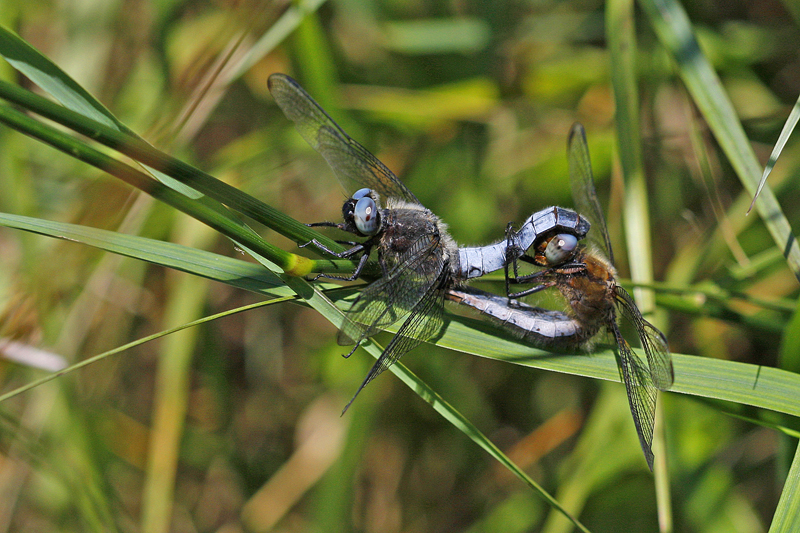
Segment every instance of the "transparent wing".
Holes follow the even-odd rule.
[[[444,300],[447,287],[451,284],[448,269],[444,268],[441,272],[439,277],[435,284],[413,308],[408,318],[403,324],[384,351],[370,370],[362,383],[352,398],[342,411],[343,415],[364,387],[372,380],[397,361],[406,353],[422,342],[431,340],[439,334],[443,326]]]
[[[365,148],[346,134],[338,125],[295,80],[283,74],[272,74],[268,81],[268,87],[274,99],[288,119],[295,123],[297,129],[303,138],[319,153],[324,157],[336,174],[348,195],[361,188],[367,187],[376,191],[384,198],[400,198],[413,203],[421,203],[398,179],[389,169]]]
[[[568,153],[570,180],[576,211],[588,218],[595,231],[589,238],[599,244],[612,264],[614,264],[613,254],[606,224],[597,195],[594,183],[585,131],[581,123],[575,123],[572,127],[568,140]],[[597,236],[599,231],[602,236]]]
[[[671,355],[668,348],[667,341],[663,333],[644,318],[630,295],[621,287],[617,286],[617,299],[623,316],[635,326],[648,360],[650,375],[655,386],[662,391],[670,388],[674,381],[674,373]]]
[[[652,471],[654,458],[652,450],[652,445],[655,416],[657,390],[652,384],[650,374],[622,336],[616,323],[611,323],[609,326],[618,344],[619,366],[626,389],[629,405],[641,446],[650,470]]]
[[[345,320],[340,329],[339,344],[357,344],[405,316],[428,294],[445,268],[439,236],[426,235],[415,242],[398,260],[387,275],[375,281],[362,291],[345,314]]]

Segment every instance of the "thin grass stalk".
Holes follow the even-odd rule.
[[[786,479],[784,484],[784,488],[780,498],[769,529],[769,533],[789,533],[800,531],[800,445],[797,445],[796,439],[791,439],[796,447],[794,457]]]
[[[147,462],[143,492],[142,531],[146,533],[165,533],[170,530],[175,492],[175,485],[180,455],[180,445],[184,432],[189,400],[192,357],[200,330],[195,327],[169,336],[161,345],[155,385],[152,422],[148,445]],[[200,317],[206,304],[208,281],[198,277],[181,275],[172,277],[163,327],[168,328],[194,320]],[[202,236],[204,232],[195,231],[196,238],[207,240],[211,235]]]
[[[193,217],[243,245],[250,247],[288,273],[295,275],[305,275],[310,272],[330,269],[341,272],[352,272],[353,265],[351,261],[314,261],[280,249],[268,243],[245,226],[237,222],[234,215],[227,213],[225,208],[211,201],[193,200],[152,179],[147,175],[89,146],[85,143],[8,107],[0,106],[0,122],[28,135],[116,177],[171,206]]]
[[[649,19],[659,40],[675,61],[680,76],[711,130],[751,198],[756,192],[762,173],[761,167],[738,119],[736,112],[708,58],[704,55],[693,33],[690,21],[683,7],[675,0],[638,0]],[[776,244],[785,256],[788,266],[796,277],[800,280],[800,246],[771,188],[765,184],[755,207]],[[740,212],[745,213],[746,207]]]
[[[633,0],[609,0],[606,11],[606,25],[610,51],[611,75],[614,91],[616,129],[622,173],[625,185],[624,206],[624,225],[632,280],[637,283],[648,283],[653,281],[651,232],[647,189],[642,154],[639,111],[640,103],[637,84],[636,54],[638,49],[635,32]],[[666,449],[664,428],[663,403],[657,402],[655,425],[660,429],[654,432],[653,448],[660,452],[654,464],[654,472],[660,531],[672,531],[671,495],[665,455]],[[635,286],[634,295],[637,305],[646,317],[655,311],[655,297],[654,292]],[[665,325],[656,320],[656,324],[663,329]]]
[[[305,243],[315,239],[332,249],[342,251],[344,247],[261,201],[180,160],[167,155],[134,136],[119,131],[88,118],[19,87],[0,80],[0,97],[73,130],[131,158],[166,174],[182,183],[292,239],[299,243]]]

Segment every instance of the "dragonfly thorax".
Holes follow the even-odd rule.
[[[380,249],[388,256],[393,256],[398,260],[410,253],[415,254],[414,248],[427,249],[428,259],[422,260],[422,264],[428,263],[425,268],[440,268],[449,261],[456,246],[449,234],[446,225],[432,212],[419,204],[410,203],[395,199],[390,199],[387,208],[381,210],[382,222],[382,229]]]
[[[564,296],[577,319],[587,325],[598,325],[616,322],[616,272],[613,266],[600,255],[589,251],[585,247],[580,246],[570,261],[562,266],[556,268],[560,279],[556,285]]]

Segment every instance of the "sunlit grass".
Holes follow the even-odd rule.
[[[793,437],[798,407],[796,244],[788,236],[796,218],[796,151],[790,137],[754,215],[743,216],[757,181],[772,146],[751,143],[736,114],[749,99],[760,104],[759,135],[775,141],[800,87],[796,57],[787,43],[797,42],[797,23],[783,13],[707,12],[694,5],[685,20],[680,3],[641,1],[641,18],[627,1],[595,6],[569,2],[539,3],[528,12],[495,5],[490,13],[431,10],[416,4],[352,12],[348,3],[304,4],[287,12],[205,7],[173,12],[56,12],[47,7],[3,12],[8,24],[78,81],[61,89],[69,95],[96,95],[123,122],[164,151],[125,141],[124,153],[208,195],[201,203],[182,194],[169,179],[141,188],[172,207],[160,206],[74,158],[111,170],[116,177],[147,178],[116,151],[121,137],[58,111],[51,118],[92,138],[74,137],[6,106],[0,141],[3,225],[17,230],[3,232],[3,294],[30,311],[5,325],[4,335],[49,348],[73,363],[200,317],[254,303],[253,291],[306,300],[316,310],[283,304],[237,314],[194,328],[188,336],[137,346],[4,401],[4,453],[23,468],[2,467],[2,530],[22,530],[34,523],[56,530],[268,530],[409,530],[558,531],[570,528],[529,489],[537,482],[592,531],[655,530],[659,521],[683,531],[793,529],[798,499]],[[640,454],[621,386],[598,380],[619,380],[613,355],[602,343],[592,355],[554,356],[513,342],[480,320],[454,319],[437,347],[425,345],[410,353],[396,370],[416,394],[406,391],[388,374],[371,383],[343,420],[337,415],[370,364],[361,350],[345,361],[334,342],[337,308],[304,279],[279,276],[297,254],[318,259],[294,246],[313,235],[300,223],[338,218],[343,195],[323,161],[302,143],[266,93],[266,76],[277,70],[294,74],[350,134],[376,153],[466,243],[486,242],[547,204],[570,205],[566,168],[566,134],[575,119],[585,123],[621,273],[652,292],[657,316],[675,354],[677,394],[664,394],[664,444],[656,504],[654,483]],[[41,372],[8,365],[3,374],[5,393],[43,377]],[[20,135],[28,124],[64,141],[65,157]],[[31,111],[38,102],[12,99],[11,91],[32,85],[7,67],[5,98]],[[515,481],[486,452],[522,466]],[[693,401],[705,397],[734,402],[735,410]],[[698,48],[686,21],[702,21]],[[96,120],[107,112],[91,103],[86,114]],[[77,242],[111,252],[104,258]],[[177,210],[215,229],[195,225]],[[277,493],[287,501],[266,507]],[[347,263],[316,267],[345,270]]]

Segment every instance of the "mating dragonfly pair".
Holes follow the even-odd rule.
[[[359,277],[374,248],[383,274],[359,293],[347,311],[338,338],[341,345],[356,344],[347,357],[365,340],[403,317],[404,321],[343,411],[348,408],[361,390],[372,380],[421,342],[435,339],[444,326],[444,303],[446,299],[474,308],[520,338],[539,346],[558,349],[579,348],[604,328],[613,335],[618,351],[618,362],[639,439],[650,469],[653,465],[652,443],[657,389],[666,390],[673,384],[673,367],[664,335],[644,318],[627,292],[617,283],[608,233],[595,191],[585,133],[581,125],[574,125],[568,140],[570,176],[576,203],[581,213],[559,207],[550,207],[532,214],[517,231],[509,227],[503,240],[482,247],[459,247],[449,235],[445,224],[422,204],[385,165],[343,131],[294,79],[280,73],[269,77],[269,89],[282,111],[296,126],[302,137],[327,160],[347,192],[359,189],[344,203],[342,223],[321,222],[310,225],[333,227],[366,239],[337,254],[315,240],[310,242],[324,253],[341,258],[359,258],[352,276],[321,276],[352,281]],[[570,308],[569,314],[532,307],[516,299],[550,287],[559,288]],[[507,296],[502,297],[464,286],[465,281],[501,269],[505,271]],[[619,332],[618,313],[634,324],[648,360],[646,366]],[[579,243],[586,235],[593,224],[599,250]],[[526,262],[542,268],[532,274],[518,275],[518,262]],[[531,283],[531,287],[513,293],[510,286]]]

